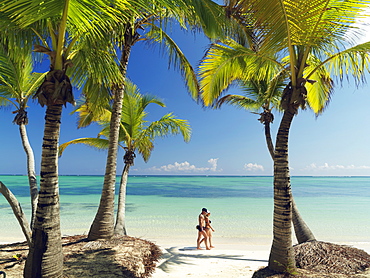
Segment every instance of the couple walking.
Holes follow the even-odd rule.
[[[206,249],[210,251],[210,248],[214,248],[214,246],[212,246],[212,232],[214,232],[214,230],[212,226],[211,225],[211,220],[209,219],[210,215],[210,211],[205,208],[202,208],[202,210],[198,218],[198,225],[195,227],[198,229],[197,248],[197,249],[201,249],[200,246],[203,241],[205,242]]]

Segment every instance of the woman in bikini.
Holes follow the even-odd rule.
[[[215,231],[211,225],[211,220],[209,219],[210,215],[210,211],[209,210],[205,216],[205,221],[206,225],[205,229],[208,236],[208,241],[210,248],[214,248],[214,246],[212,246],[212,233]]]

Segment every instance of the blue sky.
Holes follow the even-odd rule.
[[[130,173],[136,175],[273,175],[273,165],[265,143],[263,125],[258,122],[258,116],[249,112],[226,106],[219,110],[207,109],[198,104],[188,95],[180,73],[168,66],[167,59],[159,53],[159,49],[139,42],[133,47],[128,70],[128,76],[140,89],[142,93],[150,93],[161,97],[167,106],[163,108],[155,105],[149,106],[149,120],[154,120],[171,111],[178,117],[189,121],[192,128],[192,140],[186,144],[180,136],[157,139],[154,150],[148,163],[144,163],[141,157],[137,157]],[[311,110],[301,111],[295,118],[291,127],[289,157],[292,175],[332,175],[337,176],[360,175],[370,175],[369,118],[370,89],[366,84],[357,89],[353,83],[337,85],[329,106],[323,114],[317,118]],[[12,109],[0,109],[0,155],[0,174],[26,174],[26,159],[21,143],[17,126],[12,124]],[[105,170],[106,151],[99,151],[83,145],[69,146],[59,161],[59,174],[64,175],[103,175]],[[41,152],[45,109],[32,102],[28,111],[29,117],[28,134],[35,153],[37,174],[40,168]],[[202,57],[209,41],[201,36],[176,30],[173,36],[194,67]],[[99,129],[95,126],[77,130],[76,125],[76,115],[69,115],[72,108],[69,104],[64,111],[61,129],[61,143],[80,137],[95,137]],[[275,120],[272,126],[272,135],[275,139],[281,115],[275,112]],[[123,169],[122,152],[118,156],[118,175]],[[232,90],[237,93],[237,89]]]

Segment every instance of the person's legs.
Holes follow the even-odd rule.
[[[210,250],[208,239],[208,234],[206,230],[204,230],[202,231],[203,237],[205,244],[207,250]]]
[[[200,246],[201,243],[204,239],[201,240],[202,234],[199,230],[198,232],[197,245],[197,249],[201,249]]]
[[[214,246],[212,246],[212,233],[211,229],[208,229],[208,238],[209,246],[210,248],[214,248]]]
[[[203,230],[199,232],[198,231],[197,247],[197,249],[201,249],[200,246],[200,245],[204,240],[206,248],[208,250],[210,250],[208,243],[208,236],[206,231],[204,230]],[[203,239],[202,237],[203,235]]]

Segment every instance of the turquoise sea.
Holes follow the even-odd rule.
[[[190,244],[195,243],[197,218],[202,207],[208,208],[211,212],[212,223],[215,230],[214,242],[237,244],[270,244],[272,239],[273,189],[273,177],[207,176],[130,176],[127,189],[126,226],[129,235],[151,240],[162,244],[166,242],[186,241]],[[370,243],[370,177],[291,177],[293,193],[301,215],[319,240],[346,243]],[[61,227],[63,235],[83,234],[87,233],[95,215],[99,201],[103,180],[103,176],[60,176]],[[11,209],[3,196],[0,196],[0,242],[6,242],[23,240],[21,231]],[[26,176],[0,176],[0,180],[11,189],[18,198],[27,217],[30,212],[29,191]],[[119,180],[117,177],[117,189]]]

